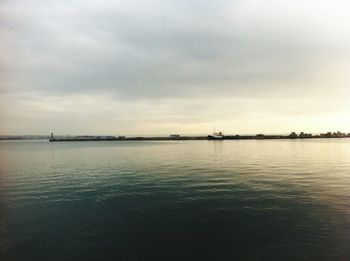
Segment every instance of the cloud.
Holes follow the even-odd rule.
[[[261,1],[257,0],[239,1],[158,1],[42,1],[4,0],[0,5],[1,20],[0,37],[5,40],[0,43],[1,59],[0,65],[2,69],[0,88],[3,97],[12,97],[17,104],[25,105],[29,98],[39,104],[35,115],[42,113],[41,120],[46,119],[53,108],[43,100],[48,100],[54,106],[65,106],[68,116],[75,108],[76,97],[89,97],[91,105],[102,96],[119,118],[123,109],[115,106],[122,103],[126,115],[131,115],[136,107],[148,114],[156,109],[151,106],[144,107],[144,103],[158,103],[163,105],[159,110],[165,112],[155,114],[154,119],[167,124],[171,122],[207,124],[207,119],[213,117],[222,121],[230,119],[224,117],[227,110],[237,110],[237,115],[248,114],[258,114],[258,107],[243,104],[272,104],[264,107],[263,112],[274,115],[272,106],[280,100],[289,99],[293,101],[286,104],[292,112],[296,106],[309,111],[307,103],[296,101],[302,97],[318,107],[332,91],[333,100],[340,100],[348,93],[350,54],[350,33],[348,29],[350,20],[346,11],[350,4],[346,1]],[[202,117],[192,118],[193,110],[179,107],[182,103],[205,107],[209,104],[215,104],[213,108],[202,111]],[[137,117],[125,120],[125,124],[157,124],[139,113]],[[99,104],[90,114],[108,114]],[[343,101],[333,106],[335,110],[344,111]],[[9,103],[5,108],[14,118],[14,108]],[[235,101],[232,108],[225,104],[226,99]],[[23,110],[20,119],[29,117]],[[72,120],[66,127],[75,125]],[[66,106],[62,100],[71,101]],[[60,111],[60,117],[64,118],[64,112]]]

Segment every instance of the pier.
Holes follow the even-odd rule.
[[[49,139],[50,142],[70,142],[97,141],[175,141],[198,140],[260,140],[283,139],[300,139],[333,138],[350,138],[350,133],[344,133],[337,131],[339,132],[331,132],[323,133],[315,135],[302,132],[298,134],[294,132],[288,135],[267,135],[263,134],[249,135],[225,135],[217,136],[213,135],[201,136],[183,136],[176,134],[177,135],[172,134],[168,136],[155,136],[151,137],[137,136],[93,136],[86,135],[82,136],[54,136],[52,133]]]

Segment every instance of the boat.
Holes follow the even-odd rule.
[[[221,132],[213,132],[213,135],[208,135],[208,139],[219,140],[223,139],[224,137],[223,133]]]

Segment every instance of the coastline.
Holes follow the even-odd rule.
[[[122,137],[124,138],[115,137],[105,138],[97,136],[87,136],[65,137],[56,137],[48,139],[51,142],[76,142],[99,141],[175,141],[198,140],[211,140],[215,141],[228,140],[265,140],[288,139],[292,140],[315,139],[329,139],[350,138],[350,135],[340,136],[327,136],[317,135],[305,137],[296,137],[288,135],[265,135],[261,136],[257,135],[230,135],[224,136],[220,138],[214,138],[209,135],[207,136],[191,136],[169,137]]]

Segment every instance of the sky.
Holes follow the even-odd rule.
[[[350,1],[340,0],[159,0],[130,0],[126,1],[88,0],[55,1],[51,0],[0,0],[0,134],[50,134],[133,135],[208,134],[219,129],[227,134],[284,133],[303,131],[315,133],[339,130],[350,133]]]

